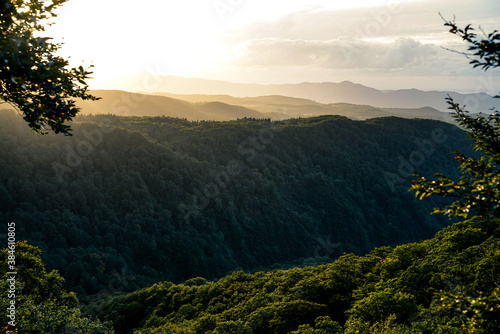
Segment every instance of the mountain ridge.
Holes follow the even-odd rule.
[[[81,114],[113,114],[121,116],[166,116],[186,119],[192,121],[211,120],[222,121],[235,120],[239,118],[254,118],[278,120],[283,120],[291,118],[327,115],[336,115],[345,116],[355,120],[362,120],[377,117],[394,116],[408,118],[425,118],[453,122],[451,116],[430,107],[414,108],[381,108],[368,105],[363,105],[344,103],[321,104],[312,100],[279,95],[260,96],[243,98],[226,95],[183,95],[168,93],[157,93],[145,94],[114,90],[98,90],[91,93],[102,98],[98,101],[79,101],[78,105],[82,110]]]
[[[339,83],[329,82],[316,83],[312,82],[303,82],[295,84],[262,84],[234,83],[228,81],[156,75],[145,73],[140,74],[124,76],[130,83],[120,88],[129,91],[136,91],[138,87],[144,86],[141,90],[151,92],[165,92],[177,94],[202,94],[217,95],[224,94],[239,97],[247,97],[267,95],[280,95],[310,99],[322,103],[336,103],[341,102],[357,104],[369,104],[377,107],[410,108],[418,108],[427,105],[441,111],[447,111],[447,106],[445,99],[448,94],[454,98],[457,103],[467,105],[471,112],[484,112],[493,107],[500,108],[500,100],[494,99],[491,95],[484,93],[463,94],[449,90],[438,91],[434,90],[428,91],[413,89],[381,90],[349,81],[343,81]],[[140,84],[148,81],[155,81],[152,85]]]

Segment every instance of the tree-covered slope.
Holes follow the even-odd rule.
[[[3,311],[0,323],[0,332],[13,333],[49,333],[68,334],[72,333],[87,334],[110,334],[114,332],[110,323],[105,324],[81,316],[78,299],[74,293],[64,291],[64,280],[57,271],[47,271],[45,264],[42,260],[40,249],[32,246],[23,241],[9,244],[9,248],[0,249],[0,267],[3,269],[0,274],[0,307]],[[9,268],[8,273],[5,269]]]
[[[75,135],[71,137],[38,136],[30,132],[18,115],[3,111],[0,115],[0,220],[17,222],[19,238],[42,248],[47,267],[58,269],[67,282],[69,289],[80,294],[100,294],[132,290],[160,280],[179,281],[199,276],[211,279],[222,276],[238,267],[248,271],[271,266],[275,263],[301,265],[335,258],[345,252],[366,253],[378,246],[399,244],[425,239],[450,222],[446,218],[427,215],[438,202],[434,199],[419,203],[408,190],[413,172],[430,176],[437,170],[452,175],[457,175],[452,153],[454,149],[466,150],[469,145],[462,131],[452,125],[435,121],[382,118],[362,122],[334,116],[275,122],[247,119],[228,122],[192,122],[164,117],[146,118],[102,115],[82,117],[73,126]]]
[[[202,278],[191,279],[181,284],[166,282],[96,305],[95,309],[103,319],[113,320],[118,333],[131,332],[135,327],[134,333],[225,333],[299,334],[366,333],[496,333],[499,328],[500,310],[500,236],[499,221],[474,218],[468,221],[457,223],[437,233],[434,238],[417,243],[404,244],[395,248],[381,247],[364,256],[344,255],[332,263],[318,266],[247,274],[241,271],[235,272],[217,281],[209,282]]]

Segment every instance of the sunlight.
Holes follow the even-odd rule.
[[[444,43],[450,36],[441,29],[442,23],[436,13],[447,6],[428,0],[353,0],[346,2],[323,0],[291,0],[287,1],[249,0],[196,0],[174,1],[146,0],[139,3],[129,0],[70,0],[60,9],[54,25],[48,28],[46,33],[64,44],[59,53],[70,60],[72,66],[93,66],[94,78],[91,82],[92,88],[112,88],[118,81],[110,79],[147,72],[156,74],[206,78],[242,82],[276,83],[310,81],[353,80],[366,70],[332,68],[324,67],[325,60],[307,57],[314,60],[307,65],[287,67],[261,63],[268,51],[249,54],[242,52],[241,47],[248,41],[272,38],[290,41],[287,45],[295,51],[288,53],[288,62],[307,53],[315,54],[318,50],[307,50],[305,46],[312,47],[311,40],[334,41],[348,41],[362,37],[371,44],[381,46],[404,36],[426,44]],[[492,10],[481,15],[481,19],[488,23],[496,17]],[[457,13],[462,15],[474,5],[456,6]],[[322,52],[337,53],[333,42]],[[366,29],[372,28],[376,25],[375,33],[366,34]],[[411,69],[407,69],[408,75],[413,76]],[[344,13],[335,13],[342,10],[349,10]],[[436,71],[441,71],[441,66],[437,66]],[[280,51],[273,48],[270,53]]]
[[[66,57],[71,56],[72,66],[94,64],[94,83],[106,81],[113,77],[126,73],[154,72],[158,73],[180,75],[190,75],[203,68],[203,55],[212,53],[216,51],[210,36],[214,28],[201,13],[185,2],[176,2],[174,7],[171,2],[145,1],[138,7],[136,2],[128,1],[115,1],[76,0],[68,2],[60,12],[55,25],[47,29],[47,33],[53,35],[55,40],[65,43],[59,53]]]
[[[93,64],[95,81],[128,72],[137,73],[156,67],[156,72],[175,75],[194,76],[198,73],[213,71],[215,64],[220,64],[224,58],[230,57],[225,46],[216,40],[220,35],[233,29],[263,20],[275,20],[295,11],[321,9],[333,10],[349,8],[386,5],[388,0],[353,0],[346,3],[326,1],[317,1],[291,0],[286,4],[261,0],[253,1],[209,1],[201,3],[197,1],[166,1],[144,0],[139,6],[136,1],[127,1],[72,0],[65,4],[61,9],[55,25],[47,29],[47,33],[64,44],[60,52],[64,57],[71,57],[72,66]]]

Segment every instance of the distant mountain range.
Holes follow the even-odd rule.
[[[395,116],[405,118],[423,118],[453,122],[450,115],[430,107],[412,108],[379,108],[368,105],[357,105],[344,103],[324,104],[311,100],[282,96],[264,96],[248,98],[241,98],[224,95],[178,95],[166,93],[143,94],[112,90],[113,91],[99,90],[92,93],[102,98],[98,101],[83,101],[79,102],[83,114],[114,114],[124,116],[167,116],[186,119],[191,121],[208,120],[225,121],[243,118],[251,118],[279,120],[302,117],[310,117],[324,115],[339,115],[348,117],[355,120],[364,120],[369,118]]]
[[[395,116],[405,118],[421,118],[439,120],[449,122],[454,122],[450,114],[442,112],[431,107],[409,108],[381,108],[370,105],[362,105],[346,103],[339,103],[323,104],[312,100],[276,95],[270,96],[248,97],[240,98],[227,95],[185,95],[166,93],[153,93],[190,102],[195,104],[206,103],[212,101],[217,101],[233,105],[243,106],[249,109],[258,111],[262,116],[273,119],[283,119],[301,117],[310,117],[324,115],[339,115],[348,117],[355,120],[363,120],[371,118]]]
[[[312,100],[323,104],[338,103],[346,103],[387,108],[419,108],[428,106],[441,111],[446,111],[448,106],[444,100],[448,94],[461,104],[466,104],[470,112],[486,112],[493,107],[500,108],[500,99],[496,99],[485,93],[465,94],[449,91],[423,91],[415,89],[406,89],[386,91],[379,90],[347,81],[336,83],[329,82],[321,83],[278,84],[270,85],[234,83],[222,81],[172,76],[157,76],[149,74],[140,74],[131,76],[124,76],[122,82],[127,82],[121,89],[180,94],[191,94],[228,95],[236,97],[247,97],[279,95]]]
[[[134,93],[113,90],[109,91],[92,91],[92,93],[102,99],[98,101],[80,101],[79,105],[82,109],[82,113],[87,114],[111,114],[123,116],[166,116],[178,118],[184,118],[192,121],[205,120],[214,120],[218,121],[233,120],[246,117],[253,118],[269,118],[257,111],[246,108],[242,106],[230,105],[225,103],[214,101],[208,101],[205,103],[193,103],[164,96],[151,95]]]

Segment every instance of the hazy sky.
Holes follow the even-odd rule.
[[[71,0],[60,9],[55,26],[48,29],[48,34],[65,43],[61,52],[65,56],[71,55],[73,65],[94,65],[94,79],[91,84],[93,88],[120,88],[120,80],[113,80],[116,76],[139,72],[257,83],[338,82],[348,80],[381,89],[393,89],[402,88],[472,90],[490,91],[500,90],[500,73],[485,73],[478,69],[472,70],[466,58],[442,49],[446,47],[462,51],[466,49],[459,39],[448,33],[438,13],[451,20],[455,14],[458,24],[479,24],[488,32],[500,27],[500,0],[400,0],[353,0],[345,1],[323,0],[95,0]]]

